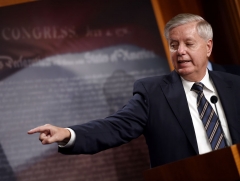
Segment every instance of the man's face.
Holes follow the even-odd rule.
[[[196,26],[196,22],[192,22],[184,25],[181,25],[172,29],[169,33],[169,37],[168,44],[169,42],[170,53],[172,61],[174,68],[184,79],[195,82],[200,81],[204,76],[206,72],[206,68],[208,63],[208,57],[210,56],[212,49],[212,40],[207,41],[200,37],[197,32]]]

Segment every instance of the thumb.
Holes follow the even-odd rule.
[[[50,144],[56,142],[56,136],[52,135],[48,134],[50,135],[46,135],[45,133],[41,133],[43,134],[40,134],[39,140],[43,143],[41,144]]]

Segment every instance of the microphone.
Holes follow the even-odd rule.
[[[211,101],[213,104],[217,103],[218,99],[217,96],[213,96],[211,97]]]
[[[216,105],[216,104],[218,101],[218,100],[217,96],[213,95],[210,99],[210,100],[215,106],[215,107],[217,114],[218,118],[219,116],[218,111]]]
[[[218,111],[216,105],[216,104],[218,101],[218,100],[217,96],[213,95],[210,99],[211,103],[213,103],[215,106],[216,112],[219,120],[220,126],[222,130],[224,139],[226,145],[230,145],[223,130],[219,116]]]

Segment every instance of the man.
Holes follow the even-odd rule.
[[[207,71],[208,58],[211,53],[213,45],[212,34],[212,27],[202,17],[190,14],[179,14],[167,23],[165,29],[165,35],[168,41],[173,65],[175,70],[168,75],[147,78],[136,81],[134,85],[133,96],[125,106],[114,114],[104,119],[95,120],[85,124],[73,126],[67,129],[54,126],[48,124],[33,129],[28,132],[29,134],[40,133],[40,141],[44,144],[49,144],[55,142],[59,144],[59,151],[64,154],[91,154],[126,143],[138,137],[142,134],[145,136],[149,151],[151,167],[157,166],[182,159],[188,157],[204,153],[240,142],[240,115],[238,112],[240,105],[240,77],[221,72]],[[214,121],[214,133],[209,134],[205,129],[199,115],[197,101],[204,94],[198,95],[199,91],[195,90],[193,85],[198,86],[203,84],[203,92],[209,103],[210,97],[214,95],[220,98],[216,104],[221,124],[213,110],[207,119],[214,118],[217,120],[209,122],[210,128]],[[219,134],[214,146],[211,136],[215,139],[215,133]]]

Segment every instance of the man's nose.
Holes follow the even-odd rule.
[[[178,47],[177,51],[178,55],[182,55],[186,53],[186,47],[184,45],[180,44]]]

